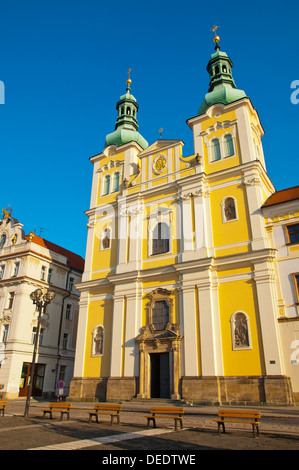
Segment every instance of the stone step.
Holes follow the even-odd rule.
[[[158,405],[156,406],[167,406],[171,405],[175,406],[187,406],[186,402],[182,400],[175,399],[161,398],[132,398],[129,402],[129,403],[136,404],[140,404],[152,406]]]

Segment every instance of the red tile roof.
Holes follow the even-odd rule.
[[[299,186],[295,186],[295,187],[288,188],[281,190],[277,191],[270,196],[263,205],[262,207],[266,207],[274,205],[292,201],[293,200],[299,199]]]
[[[80,256],[68,250],[38,236],[34,234],[32,241],[32,242],[64,256],[68,259],[68,262],[71,267],[83,272],[84,268],[84,259]],[[28,235],[24,238],[29,239],[29,235]]]

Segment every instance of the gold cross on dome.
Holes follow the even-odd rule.
[[[130,79],[130,74],[132,70],[132,69],[129,68],[128,73],[127,71],[128,75],[128,79]]]
[[[219,30],[219,26],[214,25],[214,27],[210,30],[214,32],[215,32],[215,36],[216,36],[216,32],[218,28]]]

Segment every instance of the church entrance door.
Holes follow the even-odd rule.
[[[154,353],[150,354],[150,365],[151,373],[150,371],[151,383],[151,398],[170,398],[170,384],[169,361],[169,353],[167,352],[165,353]]]

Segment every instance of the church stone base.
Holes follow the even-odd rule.
[[[70,384],[69,396],[68,399],[75,401],[106,401],[107,378],[91,377],[84,378],[80,377],[73,377]]]
[[[137,377],[109,377],[107,385],[107,401],[112,402],[122,400],[130,400],[136,396],[137,390]]]
[[[182,399],[197,404],[209,405],[232,404],[240,405],[245,404],[257,405],[258,404],[285,405],[294,405],[294,400],[290,378],[283,376],[240,376],[236,377],[182,377]]]
[[[69,395],[68,399],[74,401],[97,401],[118,402],[121,400],[131,400],[136,395],[137,383],[138,378],[132,377],[111,377],[107,378],[93,377],[81,378],[83,377],[73,377],[71,381]]]

